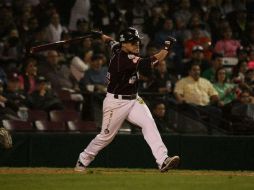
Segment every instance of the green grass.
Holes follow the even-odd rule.
[[[242,172],[227,172],[205,171],[173,171],[163,174],[153,170],[133,170],[93,169],[89,169],[87,173],[83,174],[77,174],[69,170],[61,172],[55,172],[50,170],[50,172],[35,172],[23,174],[21,172],[15,173],[16,172],[0,174],[0,189],[3,190],[128,190],[181,190],[254,190],[254,173]]]

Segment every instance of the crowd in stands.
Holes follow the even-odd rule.
[[[161,48],[168,35],[176,38],[177,42],[166,60],[149,70],[145,67],[140,66],[140,94],[145,93],[159,95],[159,100],[149,102],[160,131],[169,132],[173,129],[168,126],[167,118],[163,120],[169,101],[185,112],[191,113],[193,117],[201,117],[208,112],[209,121],[215,125],[221,125],[218,118],[231,119],[231,115],[242,114],[248,108],[245,116],[254,121],[254,3],[250,0],[131,0],[127,1],[113,0],[72,0],[67,3],[55,0],[0,0],[0,119],[20,119],[18,113],[21,106],[31,109],[48,111],[67,109],[71,107],[81,112],[82,120],[94,120],[93,109],[93,103],[94,99],[101,101],[101,94],[105,94],[106,90],[105,79],[110,52],[105,44],[99,39],[86,38],[82,42],[66,44],[56,49],[30,54],[27,51],[29,47],[83,36],[92,29],[100,30],[116,39],[120,31],[129,26],[137,28],[142,37],[141,55],[145,57],[153,54]],[[90,96],[93,92],[96,96]]]

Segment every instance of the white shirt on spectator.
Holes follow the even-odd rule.
[[[69,30],[74,31],[72,30],[77,30],[76,25],[78,19],[86,19],[84,20],[89,21],[89,13],[91,5],[90,4],[90,0],[76,0],[76,1],[74,5],[71,10],[70,18],[69,23]]]
[[[52,24],[49,24],[46,30],[46,36],[47,36],[46,38],[48,42],[53,42],[60,41],[61,39],[61,34],[64,30],[65,31],[67,30],[62,26],[59,24],[57,27]]]

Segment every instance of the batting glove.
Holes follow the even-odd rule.
[[[164,42],[164,49],[168,51],[169,51],[173,45],[174,44],[175,44],[177,40],[173,37],[169,36],[168,36],[166,40]]]

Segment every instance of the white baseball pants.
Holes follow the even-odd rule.
[[[101,132],[96,136],[79,156],[80,161],[87,167],[92,161],[101,149],[108,145],[114,138],[126,118],[130,122],[137,125],[141,127],[144,138],[150,147],[158,165],[160,167],[165,159],[168,157],[167,153],[167,149],[162,140],[153,118],[148,107],[147,106],[140,97],[133,100],[129,100],[115,99],[113,94],[107,93],[106,97],[103,103],[103,118]]]

